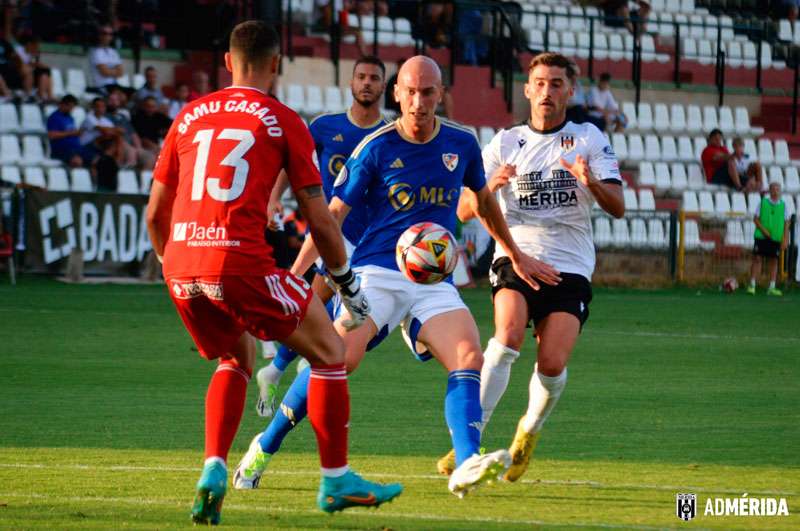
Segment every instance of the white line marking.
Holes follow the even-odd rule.
[[[559,526],[599,528],[656,530],[665,528],[661,527],[625,524],[566,522],[558,522],[528,519],[513,519],[479,516],[470,516],[462,518],[422,513],[408,513],[390,512],[382,509],[378,511],[359,511],[347,512],[346,516],[364,516],[382,518],[397,518],[449,522],[480,522],[532,526]],[[0,497],[30,499],[40,499],[50,501],[58,500],[71,503],[79,502],[123,503],[141,506],[183,507],[185,503],[179,500],[148,500],[137,498],[92,496],[88,497],[76,496],[55,496],[50,494],[30,493],[0,493]],[[318,516],[326,516],[320,510],[305,510],[271,505],[270,507],[252,506],[226,503],[224,507],[226,511],[232,510],[264,513],[268,514],[275,513],[300,514]]]
[[[677,338],[690,339],[727,340],[778,341],[800,342],[800,337],[760,336],[742,336],[730,334],[726,335],[708,334],[700,334],[657,332],[631,331],[615,331],[593,330],[587,329],[585,333],[589,334],[649,337]]]
[[[686,490],[701,492],[732,494],[742,495],[742,488],[710,488],[695,486],[636,484],[625,483],[615,484],[605,483],[589,480],[542,480],[522,479],[518,483],[537,485],[583,486],[601,489],[623,489],[646,490],[681,492]],[[0,468],[86,470],[109,471],[175,472],[200,472],[202,467],[149,466],[115,465],[56,464],[52,465],[17,463],[0,463]],[[362,473],[361,475],[375,478],[429,480],[445,482],[446,478],[440,475],[381,473]],[[270,475],[318,477],[320,472],[316,470],[273,470],[266,472]],[[749,493],[754,494],[789,496],[797,496],[798,492],[793,491],[744,489]]]

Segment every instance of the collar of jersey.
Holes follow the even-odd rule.
[[[227,87],[226,86],[226,90],[231,89],[247,89],[256,91],[261,93],[265,95],[269,95],[268,94],[267,92],[262,90],[255,87],[245,86],[232,85]]]
[[[529,118],[526,123],[531,130],[536,133],[543,135],[552,134],[557,132],[564,128],[568,120],[565,119],[562,123],[552,128],[548,129],[540,130],[533,127]]]
[[[370,129],[376,126],[381,123],[384,119],[383,115],[379,115],[379,118],[374,122],[370,124],[365,126],[361,126],[355,122],[354,118],[353,120],[349,107],[346,112],[346,117],[351,124],[355,127],[362,129]]]
[[[395,122],[395,128],[402,139],[410,143],[415,144],[425,144],[429,143],[437,137],[440,131],[441,126],[441,122],[438,117],[434,117],[435,125],[434,130],[432,134],[428,139],[423,142],[418,141],[413,138],[409,136],[405,133],[400,125],[400,119],[398,118]]]

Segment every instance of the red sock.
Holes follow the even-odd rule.
[[[217,369],[211,378],[206,397],[205,412],[206,416],[205,425],[205,457],[219,457],[227,461],[227,457],[241,419],[245,403],[247,386],[250,376],[246,371],[240,368],[234,360],[221,360]]]
[[[308,389],[308,416],[316,434],[321,463],[321,467],[330,469],[343,467],[347,465],[347,445],[349,414],[349,396],[345,363],[333,365],[312,366]]]

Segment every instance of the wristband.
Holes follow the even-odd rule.
[[[332,277],[339,277],[347,275],[350,270],[350,265],[346,262],[344,265],[338,268],[327,268]]]
[[[345,274],[335,274],[332,270],[330,273],[331,278],[337,285],[342,286],[346,286],[353,282],[355,276],[351,269],[348,267],[344,273]]]

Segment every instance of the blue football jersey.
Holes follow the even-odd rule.
[[[329,202],[333,195],[333,188],[336,177],[355,148],[365,137],[388,123],[382,118],[374,124],[364,128],[358,126],[349,118],[349,112],[321,115],[313,120],[308,127],[315,143],[326,198]],[[366,214],[357,209],[349,214],[342,227],[342,234],[354,245],[358,242],[366,226]]]
[[[462,186],[477,192],[486,185],[480,149],[477,140],[471,131],[459,125],[438,118],[433,138],[424,143],[417,142],[400,133],[396,122],[381,128],[367,138],[356,148],[335,182],[334,195],[356,210],[366,211],[369,222],[365,232],[357,244],[352,260],[353,266],[374,265],[396,270],[395,249],[398,238],[411,225],[422,222],[435,222],[454,233],[457,221],[456,210]]]

